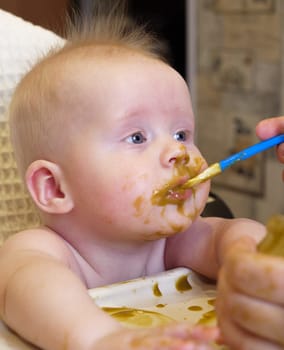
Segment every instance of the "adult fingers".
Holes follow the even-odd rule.
[[[268,118],[261,121],[257,124],[256,128],[256,132],[257,136],[261,139],[266,139],[270,137],[274,136],[278,134],[284,133],[284,116],[279,116],[281,117]]]
[[[224,278],[228,280],[230,285],[241,293],[245,294],[278,304],[284,305],[284,259],[280,257],[276,257],[258,253],[250,254],[252,253],[242,253],[238,260],[233,257],[232,259],[227,259],[225,268],[223,270],[225,275]]]
[[[221,336],[226,344],[232,349],[243,350],[276,350],[284,348],[282,344],[283,320],[283,312],[278,309],[275,313],[274,305],[272,308],[261,308],[261,302],[254,302],[255,300],[245,296],[240,295],[231,288],[226,279],[221,278],[218,284],[218,295],[216,305],[218,324],[221,331]]]
[[[284,143],[283,143],[279,145],[278,144],[276,151],[278,159],[281,163],[284,163]],[[284,134],[284,131],[283,132]]]
[[[228,346],[230,350],[283,350],[283,346],[277,344],[266,340],[260,337],[254,335],[241,328],[236,324],[229,319],[224,319],[223,322],[220,322],[220,326],[224,342]]]
[[[227,300],[226,304],[232,319],[241,329],[245,330],[251,334],[283,346],[284,344],[284,335],[283,331],[284,327],[284,308],[280,306],[257,299],[236,293]]]

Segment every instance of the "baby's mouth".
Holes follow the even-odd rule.
[[[167,204],[180,204],[187,200],[192,194],[192,190],[190,189],[186,189],[182,188],[183,184],[187,182],[189,178],[187,177],[189,176],[181,176],[183,177],[176,178],[171,181],[167,183],[160,189],[153,192],[152,199],[152,204],[158,205],[160,206],[164,206]]]
[[[191,196],[192,192],[190,189],[175,188],[173,189],[169,189],[167,195],[168,200],[169,200],[175,203],[179,203],[186,200]]]
[[[189,156],[185,158],[176,159],[176,161],[172,178],[161,188],[153,192],[151,200],[153,205],[164,206],[168,204],[174,204],[178,206],[183,206],[186,200],[190,198],[193,193],[193,189],[188,188],[184,188],[184,184],[190,179],[196,176],[202,169],[204,162],[203,158],[199,157],[196,158],[191,166],[188,165],[189,161]]]

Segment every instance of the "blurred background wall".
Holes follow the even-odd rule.
[[[195,0],[197,17],[196,34],[196,58],[197,66],[195,74],[196,94],[195,106],[197,119],[198,141],[199,147],[209,163],[217,161],[257,141],[255,134],[255,126],[260,119],[283,114],[283,78],[284,2],[280,0],[237,0],[233,1],[219,0]],[[240,163],[214,179],[212,187],[213,191],[219,195],[229,204],[236,216],[248,217],[257,219],[265,223],[272,214],[282,213],[284,208],[284,186],[281,180],[281,167],[277,162],[274,149],[264,154]]]

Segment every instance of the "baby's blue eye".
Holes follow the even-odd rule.
[[[138,144],[142,144],[143,143],[147,140],[141,132],[137,132],[133,134],[128,137],[127,137],[126,141],[130,143]]]
[[[187,141],[188,137],[188,133],[186,131],[182,130],[179,131],[174,134],[174,139],[180,142],[184,142]]]

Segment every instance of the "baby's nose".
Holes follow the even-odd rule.
[[[166,167],[170,167],[174,166],[177,162],[181,164],[185,164],[189,161],[189,157],[185,146],[184,145],[179,143],[173,142],[172,144],[168,144],[165,149],[163,153],[162,151],[161,157],[161,161],[162,165]]]

